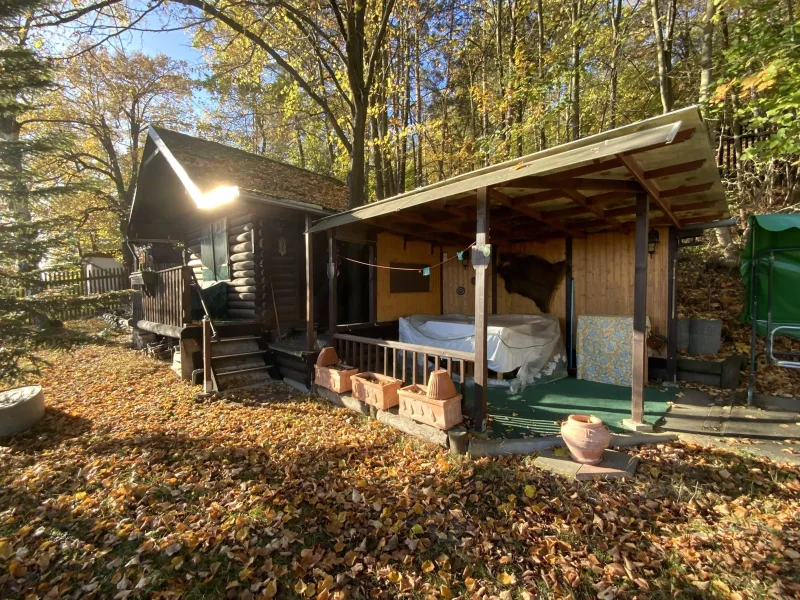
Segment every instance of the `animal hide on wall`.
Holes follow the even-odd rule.
[[[548,313],[550,304],[556,288],[567,272],[567,261],[552,263],[535,255],[520,255],[511,253],[501,255],[498,265],[498,274],[505,281],[505,288],[508,293],[516,293],[532,300],[543,313]]]

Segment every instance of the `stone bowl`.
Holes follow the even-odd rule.
[[[28,429],[37,423],[45,414],[45,401],[41,386],[35,385],[16,388],[0,392],[0,438],[13,436]]]

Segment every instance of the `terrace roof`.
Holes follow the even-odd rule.
[[[494,240],[527,241],[557,236],[578,236],[601,231],[632,231],[635,221],[635,196],[646,192],[650,197],[650,225],[679,226],[709,222],[728,217],[729,213],[715,158],[703,120],[697,107],[689,107],[464,174],[387,199],[323,218],[310,227],[310,232],[368,226],[412,237],[452,244],[474,241],[477,189],[489,187],[490,226]]]

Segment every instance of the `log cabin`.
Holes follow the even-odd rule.
[[[127,241],[138,260],[131,278],[134,290],[132,325],[138,345],[157,343],[175,352],[174,369],[185,379],[197,378],[203,367],[203,318],[208,313],[213,331],[214,385],[220,387],[233,376],[269,374],[303,380],[307,376],[305,348],[292,348],[287,341],[295,331],[306,329],[306,257],[303,234],[310,221],[347,208],[347,187],[338,180],[211,141],[156,127],[149,127],[136,192],[128,224]],[[363,293],[354,298],[337,318],[356,321],[368,321],[366,284]],[[327,306],[328,286],[324,266],[325,247],[320,243],[317,264],[323,271],[307,275],[317,279],[315,305]],[[368,260],[369,250],[363,246],[342,243],[338,251]],[[312,329],[327,328],[328,312],[320,309]],[[199,288],[205,302],[199,302]]]

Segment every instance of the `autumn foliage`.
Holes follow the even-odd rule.
[[[174,598],[369,598],[706,597],[727,598],[788,597],[800,593],[800,522],[800,469],[679,443],[631,449],[642,460],[635,481],[573,483],[534,468],[532,458],[470,460],[418,442],[379,423],[275,385],[245,392],[229,399],[196,403],[195,388],[177,380],[167,366],[120,346],[86,346],[72,353],[52,353],[53,366],[42,375],[49,413],[35,429],[0,446],[0,596],[7,598]]]

